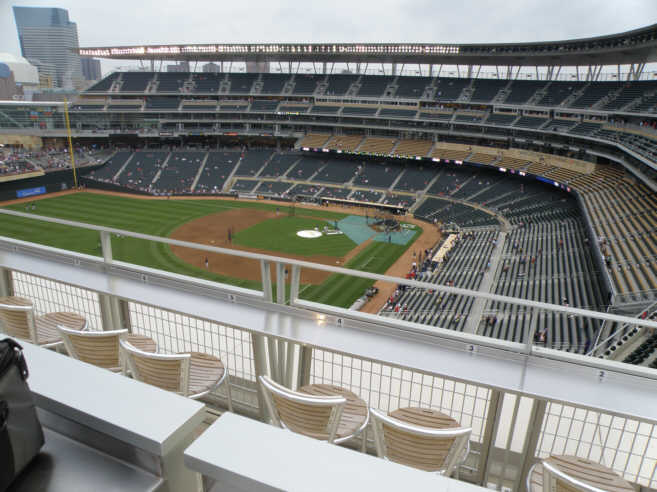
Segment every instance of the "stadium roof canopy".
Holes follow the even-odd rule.
[[[657,61],[657,23],[649,26],[622,33],[588,38],[558,41],[497,44],[443,44],[421,43],[331,43],[187,44],[99,47],[85,47],[79,49],[79,55],[115,59],[175,61],[253,62],[285,62],[428,64],[496,66],[581,66],[640,65]]]

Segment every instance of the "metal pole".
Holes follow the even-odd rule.
[[[68,109],[68,102],[66,98],[64,101],[64,109],[65,121],[67,132],[69,147],[70,157],[74,180],[74,185],[77,190],[78,187],[77,173],[76,171],[74,154],[72,142],[72,137]]]

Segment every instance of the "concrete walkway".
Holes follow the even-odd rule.
[[[495,248],[492,253],[490,261],[491,266],[484,275],[480,286],[478,290],[480,292],[490,293],[493,287],[495,277],[499,264],[501,260],[507,233],[500,231]],[[482,298],[476,298],[471,309],[466,323],[463,330],[466,333],[477,333],[480,322],[487,300]]]

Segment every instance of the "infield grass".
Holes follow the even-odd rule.
[[[276,224],[290,225],[284,229],[290,232],[305,228],[313,228],[325,219],[340,220],[347,215],[320,209],[297,209],[297,215],[302,213],[304,217],[287,217],[289,208],[275,204],[219,200],[147,200],[91,193],[77,193],[34,201],[37,208],[30,213],[158,236],[166,237],[176,228],[189,221],[206,215],[238,208],[257,208],[272,211],[278,209],[283,217],[263,222],[258,248],[295,254],[323,254],[333,256],[342,256],[355,247],[355,243],[342,235],[295,241],[292,245],[276,244]],[[260,282],[222,276],[184,262],[173,254],[168,245],[132,238],[112,236],[113,257],[121,261],[257,290],[261,289]],[[2,215],[0,219],[0,235],[95,256],[101,256],[99,233],[92,231],[29,219]],[[363,279],[333,274],[322,285],[305,287],[303,298],[346,308],[374,282]],[[345,267],[383,273],[412,242],[405,246],[374,243],[351,260]],[[251,228],[236,234],[236,240],[255,241],[255,236],[245,235]],[[16,204],[5,207],[25,212],[26,204]],[[321,251],[319,242],[325,239],[332,250]]]
[[[344,256],[358,245],[344,234],[333,235],[310,239],[297,236],[297,232],[303,230],[312,230],[317,228],[321,231],[324,227],[330,225],[324,220],[297,216],[293,217],[286,216],[277,218],[268,219],[235,234],[233,240],[235,244],[277,252],[281,252],[304,256],[320,255],[340,257]],[[296,212],[302,214],[305,210]]]

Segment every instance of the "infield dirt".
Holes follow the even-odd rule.
[[[335,266],[342,266],[371,242],[369,241],[360,244],[343,257],[327,256],[322,255],[302,256],[269,251],[264,249],[246,247],[229,243],[227,235],[228,228],[236,233],[268,219],[274,219],[280,216],[276,212],[249,208],[240,208],[205,216],[188,222],[177,228],[170,234],[170,238],[186,241],[250,252],[272,255]],[[218,274],[247,280],[260,281],[260,261],[250,259],[218,254],[205,254],[204,252],[180,247],[172,246],[173,253],[184,261],[200,268],[205,268],[205,259],[208,259],[208,270]],[[301,283],[321,284],[331,273],[315,270],[303,269],[301,275]],[[297,216],[304,216],[301,212]]]

